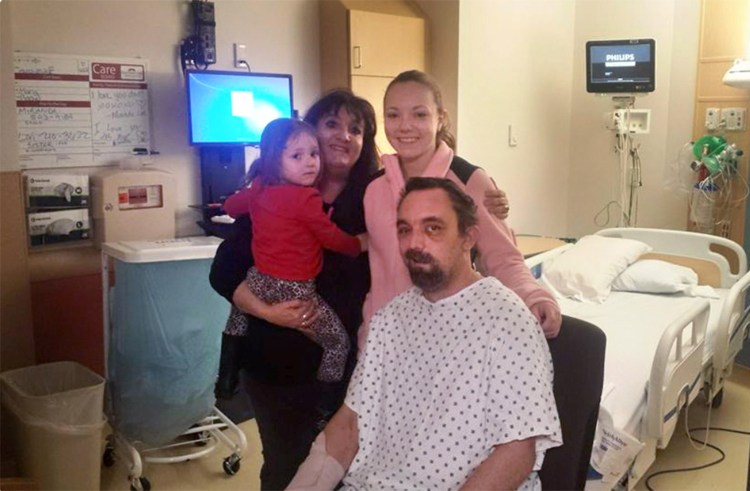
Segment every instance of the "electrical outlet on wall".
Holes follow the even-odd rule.
[[[745,108],[737,107],[732,108],[722,108],[722,117],[725,122],[725,129],[728,131],[745,131],[745,120],[746,112]]]
[[[249,68],[246,55],[246,45],[239,43],[233,43],[234,51],[234,68]]]

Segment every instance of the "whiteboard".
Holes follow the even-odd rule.
[[[147,74],[148,61],[137,58],[118,58],[15,52],[14,58],[15,92],[18,131],[19,163],[21,169],[56,168],[115,164],[138,149],[150,150],[150,124]]]

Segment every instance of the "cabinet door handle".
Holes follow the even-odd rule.
[[[355,69],[359,69],[362,67],[361,58],[361,48],[358,46],[354,46],[353,49],[353,66]]]

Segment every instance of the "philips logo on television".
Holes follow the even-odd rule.
[[[635,58],[635,54],[631,53],[622,53],[620,54],[607,54],[605,58],[605,66],[610,67],[616,67],[635,66],[636,63]]]

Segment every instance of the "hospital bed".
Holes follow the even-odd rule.
[[[631,239],[646,243],[652,250],[641,258],[657,259],[692,268],[698,275],[700,284],[712,285],[719,298],[693,297],[681,294],[653,294],[613,290],[602,303],[582,302],[568,298],[559,299],[563,314],[582,319],[598,326],[607,336],[604,383],[592,463],[598,458],[598,470],[603,474],[591,488],[610,489],[624,480],[628,489],[632,489],[654,461],[657,448],[666,448],[674,431],[680,410],[690,404],[701,391],[715,406],[721,403],[724,380],[731,374],[734,359],[748,335],[747,294],[750,283],[745,252],[737,244],[724,238],[691,232],[632,228],[599,230],[597,236]],[[538,278],[575,245],[569,244],[527,259],[527,264]]]

